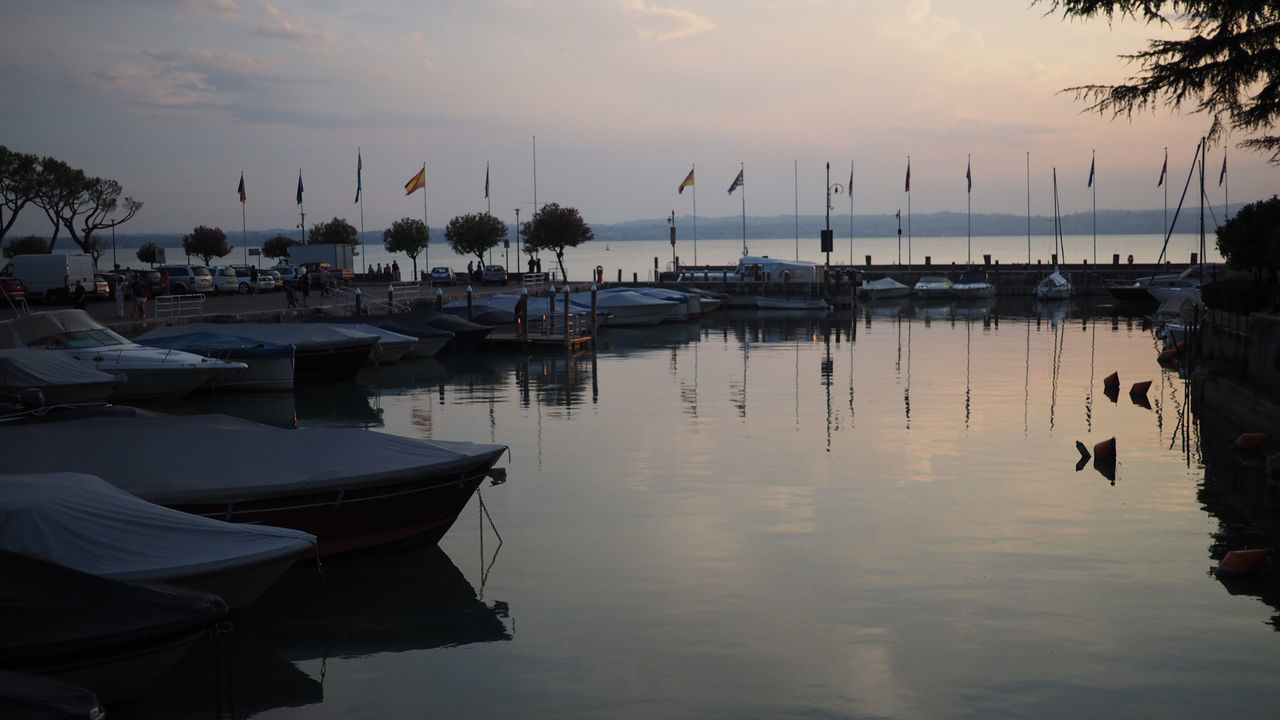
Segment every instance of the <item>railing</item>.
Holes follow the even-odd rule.
[[[330,296],[338,297],[349,310],[351,314],[355,314],[357,297],[359,297],[361,307],[363,312],[368,313],[375,311],[388,313],[407,312],[411,310],[410,303],[402,302],[401,289],[397,287],[394,291],[394,302],[389,302],[383,298],[361,292],[357,294],[356,289],[341,287],[330,287],[329,292]]]
[[[566,335],[571,338],[589,335],[591,328],[590,319],[580,313],[569,314],[567,326],[565,317],[562,312],[558,312],[553,315],[542,315],[532,316],[529,321],[529,335]]]
[[[525,288],[535,292],[542,289],[547,283],[548,278],[546,273],[524,273],[522,283]]]
[[[156,297],[156,317],[176,317],[193,316],[202,314],[205,296],[201,294],[181,294],[177,295],[165,295]]]

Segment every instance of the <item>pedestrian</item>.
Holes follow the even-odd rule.
[[[132,290],[134,298],[134,314],[145,320],[147,316],[146,310],[149,297],[149,291],[144,281],[140,278],[135,278],[132,286]]]
[[[401,281],[401,273],[400,268],[397,261],[393,261],[392,266],[392,274],[394,281]]]
[[[378,263],[377,266],[376,273],[373,277],[373,279],[381,279],[383,272],[381,263]]]
[[[367,266],[367,270],[366,277],[368,279],[374,279],[373,270],[373,266],[369,265],[371,266]]]
[[[73,293],[74,303],[74,308],[84,310],[86,306],[85,303],[85,289],[81,281],[77,280]]]
[[[286,282],[284,285],[288,308],[297,308],[297,301],[294,286],[297,281]]]
[[[329,275],[327,266],[321,266],[321,292],[322,296],[327,294],[329,286]]]
[[[257,293],[258,277],[258,270],[256,265],[250,267],[251,292],[255,294]]]
[[[114,293],[116,304],[117,317],[123,319],[125,316],[124,302],[125,298],[125,285],[122,277],[117,275],[115,278],[115,289]]]
[[[302,306],[306,308],[309,295],[310,287],[310,278],[308,274],[299,275],[299,282],[301,287],[302,299]]]
[[[469,261],[467,266],[468,280],[470,281],[474,281],[474,261]]]
[[[535,270],[535,260],[531,255],[528,260],[528,270],[529,274],[533,274]]]

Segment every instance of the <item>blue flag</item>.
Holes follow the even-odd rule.
[[[732,194],[734,190],[743,185],[744,181],[744,170],[740,170],[735,179],[728,190],[728,194]]]
[[[300,170],[298,183],[297,188],[296,200],[296,204],[301,205],[303,201],[303,190],[304,190],[302,178]]]
[[[1087,186],[1088,187],[1092,187],[1094,179],[1095,164],[1093,159],[1091,159],[1091,164]]]

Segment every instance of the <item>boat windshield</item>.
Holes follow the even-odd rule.
[[[88,314],[81,310],[59,310],[37,313],[0,323],[0,348],[34,347],[55,349],[107,347],[132,344],[126,338],[94,321]]]
[[[64,332],[33,338],[27,341],[28,347],[33,347],[53,349],[80,349],[106,347],[131,344],[128,340],[111,330],[104,328]]]

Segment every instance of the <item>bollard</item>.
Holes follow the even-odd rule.
[[[591,291],[591,302],[592,324],[592,340],[594,348],[595,339],[598,335],[598,300],[597,296],[598,290],[596,286],[592,284]]]
[[[871,266],[872,262],[872,257],[870,254],[866,254],[868,255],[865,255],[865,266]]]
[[[984,261],[984,265],[988,266],[992,265],[991,254],[983,254]]]
[[[357,287],[354,294],[354,301],[355,315],[359,315],[362,314],[362,293],[361,288]]]
[[[1198,261],[1198,253],[1194,252],[1190,254],[1190,265],[1196,265]]]
[[[435,303],[435,310],[438,312],[442,311],[443,307],[443,292],[441,288],[437,288]]]
[[[474,322],[473,288],[469,283],[466,289],[466,301],[467,319]]]
[[[392,284],[387,285],[387,300],[389,308],[394,312],[394,288]],[[357,288],[357,293],[359,290]]]
[[[619,268],[617,273],[617,277],[618,277],[617,281],[620,285],[622,282],[622,272],[623,272],[621,268]]]
[[[931,256],[925,256],[925,266],[930,266],[931,264]]]
[[[633,281],[632,279],[633,284],[639,283],[638,282],[638,273],[634,272],[633,273]]]
[[[1120,254],[1118,253],[1114,253],[1113,256],[1113,265],[1119,265],[1120,263]]]

